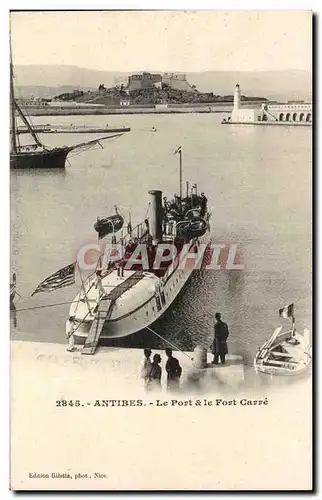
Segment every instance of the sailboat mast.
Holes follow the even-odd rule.
[[[12,50],[11,47],[11,36],[10,38],[10,82],[11,100],[10,98],[12,128],[11,139],[11,148],[13,152],[17,153],[17,133],[15,117],[15,110],[17,110],[21,118],[27,127],[31,135],[38,146],[43,147],[43,145],[35,132],[16,101],[14,93],[13,76]]]
[[[13,75],[12,53],[11,46],[11,37],[10,39],[10,105],[11,127],[11,150],[14,154],[15,153],[17,152],[16,131],[15,110],[15,104],[14,106],[15,100],[14,94]]]
[[[24,115],[19,105],[15,101],[14,105],[18,112],[22,120],[27,127],[29,131],[29,132],[35,141],[37,145],[42,147],[43,145],[35,132],[32,128],[29,122],[25,116]]]

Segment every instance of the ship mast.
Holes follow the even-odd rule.
[[[179,171],[179,193],[180,201],[182,198],[182,146],[180,146],[175,150],[174,155],[175,155],[179,153],[179,160],[180,164]],[[180,202],[181,204],[181,201]]]
[[[12,52],[11,45],[11,35],[10,38],[10,105],[11,127],[10,133],[11,137],[11,149],[12,153],[16,153],[17,151],[16,131],[15,110],[15,99],[14,95],[13,76]]]
[[[180,177],[179,179],[180,189],[179,193],[180,197],[180,202],[181,204],[182,196],[182,146],[179,151],[180,163]]]
[[[17,153],[17,132],[15,116],[15,110],[17,110],[22,120],[26,126],[29,131],[35,142],[38,146],[43,147],[43,145],[35,132],[16,101],[14,93],[13,76],[12,50],[11,47],[11,36],[10,38],[10,89],[11,97],[10,101],[11,115],[11,149],[13,153]]]

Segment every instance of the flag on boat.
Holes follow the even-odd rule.
[[[290,317],[294,318],[294,304],[292,304],[290,305],[284,306],[284,308],[279,309],[279,317],[287,318]]]
[[[179,146],[175,151],[173,154],[175,155],[176,154],[182,152],[182,146]]]
[[[43,281],[38,285],[36,289],[31,295],[32,296],[37,293],[42,292],[50,292],[60,288],[66,287],[71,285],[75,283],[75,274],[74,276],[75,270],[76,262],[61,269]]]

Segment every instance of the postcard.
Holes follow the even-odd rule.
[[[16,491],[188,491],[312,491],[312,263],[312,11],[143,11],[10,11],[10,225],[11,229],[10,320],[10,489]]]

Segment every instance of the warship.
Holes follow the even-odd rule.
[[[130,222],[127,226],[127,234],[117,240],[115,229],[120,230],[123,218],[118,214],[105,219],[94,224],[100,239],[107,239],[109,252],[105,252],[105,259],[100,256],[96,269],[82,284],[81,289],[70,306],[69,317],[66,322],[66,336],[77,343],[84,343],[82,354],[93,354],[98,344],[99,339],[124,337],[148,327],[164,314],[178,295],[196,267],[196,262],[204,257],[201,248],[206,248],[210,241],[210,222],[211,214],[208,210],[208,201],[204,194],[198,194],[198,186],[187,183],[186,197],[182,195],[181,178],[181,150],[180,153],[180,192],[171,200],[162,197],[162,190],[149,190],[150,201],[146,218],[133,229]]]

